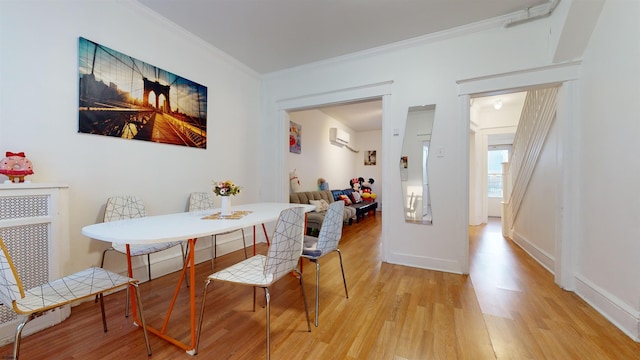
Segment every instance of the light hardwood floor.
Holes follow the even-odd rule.
[[[640,347],[575,295],[556,286],[551,275],[511,242],[501,236],[499,222],[470,228],[471,275],[465,276],[387,264],[380,261],[380,235],[381,218],[379,213],[376,217],[368,216],[358,224],[345,227],[341,243],[350,298],[345,299],[337,256],[331,255],[321,259],[320,327],[313,327],[313,312],[315,268],[305,261],[304,278],[312,321],[312,333],[307,332],[301,296],[296,279],[291,276],[283,279],[272,288],[271,341],[273,359],[625,359],[640,359]],[[90,302],[74,307],[70,318],[61,324],[23,339],[22,359],[146,359],[142,332],[123,316],[124,292],[106,296],[109,331],[103,334],[98,305]],[[252,313],[252,289],[216,283],[207,298],[207,312],[199,354],[194,357],[150,334],[153,359],[263,359],[265,350],[265,314],[262,306]],[[158,316],[164,312],[177,275],[171,274],[141,285],[147,320],[158,326]],[[169,324],[169,333],[187,342],[186,287]],[[196,295],[201,298],[204,279],[210,270],[210,262],[197,265]],[[244,258],[240,251],[219,258],[216,263],[218,269]],[[0,348],[0,359],[10,359],[11,344]]]

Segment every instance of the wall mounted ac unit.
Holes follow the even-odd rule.
[[[348,145],[350,141],[350,134],[342,130],[335,128],[330,128],[330,141],[337,144],[344,145]]]

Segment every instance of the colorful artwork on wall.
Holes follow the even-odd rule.
[[[301,125],[296,123],[292,121],[290,121],[290,144],[289,142],[290,148],[290,152],[293,153],[300,154],[301,152],[301,135],[302,131],[301,129]]]
[[[79,43],[79,133],[85,133],[207,149],[207,87],[181,77],[162,69],[81,37]]]

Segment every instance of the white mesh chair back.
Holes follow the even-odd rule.
[[[191,192],[189,200],[189,211],[195,211],[206,210],[216,208],[212,197],[210,193],[204,192]]]
[[[0,302],[13,311],[12,303],[24,297],[24,291],[16,270],[10,257],[9,257],[7,248],[0,238],[0,246],[2,250],[0,253]]]
[[[147,216],[144,204],[140,197],[133,195],[120,196],[110,197],[107,201],[103,221],[106,222],[143,217]]]
[[[107,222],[130,219],[146,217],[146,212],[144,203],[140,197],[136,195],[121,195],[108,198],[105,209],[103,221]],[[181,254],[183,262],[185,261],[184,254],[184,241],[175,241],[173,242],[161,243],[145,245],[146,244],[129,244],[130,256],[136,256],[147,255],[147,263],[149,280],[151,280],[151,262],[148,254],[150,254],[171,248],[180,245],[182,249]],[[112,247],[104,251],[101,264],[103,268],[106,251],[113,250],[127,255],[126,245],[121,243],[112,243]]]
[[[199,322],[196,338],[196,344],[193,355],[197,354],[205,311],[208,286],[214,281],[222,281],[231,282],[242,285],[252,286],[254,291],[254,300],[253,304],[255,312],[255,303],[256,287],[262,287],[265,293],[266,333],[266,359],[270,360],[270,301],[269,286],[287,274],[294,272],[298,274],[306,315],[308,331],[311,331],[305,292],[304,291],[302,273],[298,271],[297,264],[302,253],[304,226],[304,212],[302,207],[294,207],[281,211],[277,220],[267,255],[258,254],[208,276],[204,289]]]
[[[282,211],[279,215],[268,252],[264,270],[265,276],[270,277],[275,281],[295,269],[302,253],[304,230],[304,212],[302,207],[294,207]]]
[[[319,287],[320,269],[319,258],[335,251],[339,257],[345,292],[346,297],[348,298],[348,293],[341,252],[337,247],[342,235],[344,204],[341,200],[331,203],[331,204],[325,215],[318,237],[309,236],[305,236],[303,252],[302,257],[307,258],[316,264],[316,285],[315,314],[315,325],[318,326],[319,322]]]
[[[337,249],[340,240],[342,236],[344,206],[344,202],[340,201],[336,201],[331,203],[323,221],[321,229],[318,236],[318,243],[316,248],[321,251],[322,255],[328,253]]]

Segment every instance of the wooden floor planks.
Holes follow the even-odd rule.
[[[345,227],[341,243],[350,298],[345,297],[337,254],[321,258],[320,327],[313,326],[315,290],[315,266],[307,262],[304,267],[304,278],[313,332],[307,332],[302,299],[297,279],[292,276],[282,280],[271,289],[272,308],[271,335],[273,359],[394,359],[640,359],[640,345],[631,340],[578,297],[557,287],[550,274],[510,241],[501,236],[499,222],[470,228],[470,275],[458,275],[388,264],[380,261],[381,215],[364,217],[360,223]],[[110,332],[102,333],[98,304],[87,302],[73,308],[71,317],[61,324],[25,338],[22,345],[22,359],[147,359],[141,331],[123,316],[125,293],[119,292],[105,297]],[[194,357],[150,334],[153,359],[263,359],[265,350],[265,316],[261,290],[256,312],[252,312],[252,289],[228,284],[214,284],[208,295],[207,312],[199,353]],[[165,311],[178,274],[171,274],[140,285],[148,321],[159,327],[158,317]],[[169,327],[172,335],[188,341],[186,286],[180,296]],[[210,271],[210,263],[206,261],[196,266],[196,291],[199,309],[204,280]],[[217,270],[244,258],[240,251],[217,258]],[[10,344],[0,348],[0,358],[10,359]],[[267,250],[263,244],[258,250],[263,253]]]

